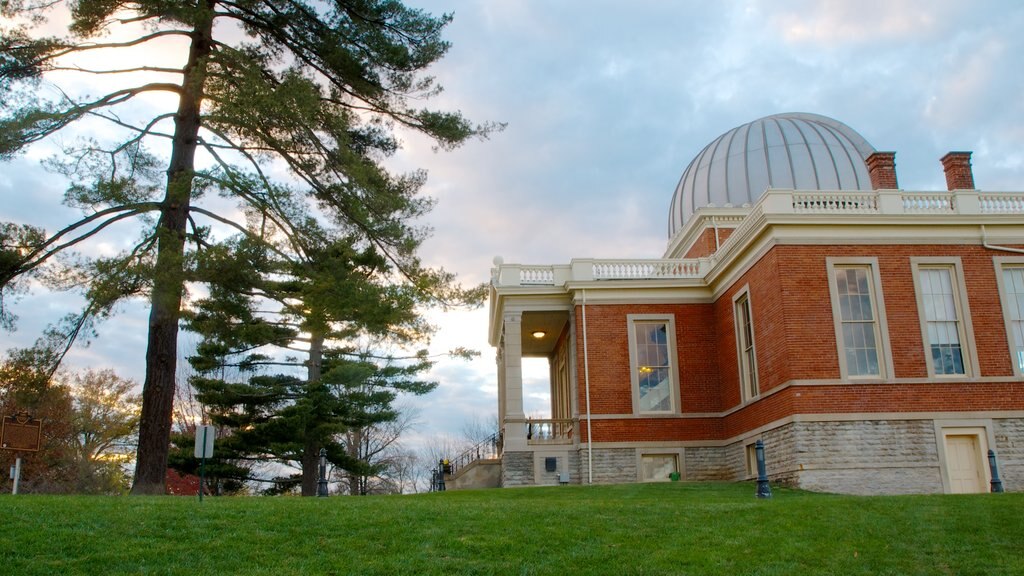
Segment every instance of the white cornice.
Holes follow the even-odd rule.
[[[912,192],[897,190],[838,192],[768,190],[753,208],[702,208],[670,243],[667,254],[676,254],[692,245],[705,230],[738,224],[712,257],[699,259],[661,259],[617,260],[576,259],[565,265],[538,265],[499,264],[492,276],[490,328],[489,335],[493,346],[500,336],[500,312],[510,298],[519,301],[518,309],[538,298],[569,297],[574,303],[583,289],[588,292],[588,302],[621,303],[671,303],[713,301],[774,245],[870,245],[893,244],[975,245],[990,244],[1024,246],[1024,193],[989,193],[980,191]]]

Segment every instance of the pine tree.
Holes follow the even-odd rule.
[[[449,46],[440,36],[451,16],[434,17],[391,0],[338,0],[314,3],[304,0],[80,0],[76,1],[6,0],[0,7],[8,22],[0,33],[0,158],[7,158],[81,120],[106,122],[105,136],[70,144],[50,167],[72,178],[65,203],[83,209],[83,218],[47,235],[38,228],[6,226],[0,232],[0,304],[59,254],[128,221],[136,223],[138,242],[117,256],[81,262],[56,282],[68,285],[89,284],[87,308],[63,326],[69,344],[125,297],[145,295],[151,304],[137,465],[133,494],[163,493],[171,424],[179,318],[194,250],[214,244],[214,227],[250,232],[217,197],[229,198],[248,215],[273,223],[278,235],[290,244],[302,244],[307,218],[325,219],[375,250],[415,285],[421,276],[450,281],[450,275],[423,270],[414,252],[426,233],[410,223],[431,207],[417,192],[425,179],[422,172],[395,176],[381,166],[382,159],[398,150],[395,128],[423,133],[445,149],[474,136],[484,136],[496,126],[474,126],[459,114],[416,108],[414,103],[437,94],[441,87],[422,72],[444,55]],[[61,91],[48,101],[40,88],[58,73],[102,78],[105,94],[93,96]],[[179,65],[168,67],[126,64],[132,52],[146,48],[179,54]],[[70,27],[65,37],[38,37],[39,24],[70,9]],[[153,94],[171,95],[176,105],[163,111],[142,107],[140,99]],[[103,55],[107,66],[98,69],[82,63],[81,56]],[[288,182],[271,177],[276,166],[288,167]],[[11,319],[8,308],[1,309],[0,319]]]
[[[191,380],[200,400],[210,408],[213,422],[233,431],[220,445],[226,459],[251,459],[261,456],[285,464],[295,464],[300,470],[301,494],[309,496],[316,494],[319,451],[324,448],[332,465],[364,477],[370,473],[367,462],[346,447],[345,434],[396,419],[399,415],[392,404],[400,393],[422,395],[437,385],[417,377],[432,364],[425,351],[402,359],[374,353],[368,343],[385,346],[418,344],[428,336],[431,328],[421,319],[416,307],[432,290],[392,282],[393,266],[372,247],[357,249],[351,238],[324,238],[322,243],[290,257],[242,236],[236,242],[203,252],[198,269],[210,287],[209,297],[196,301],[195,310],[187,315],[187,327],[203,337],[190,361],[199,376]],[[224,373],[242,375],[242,381],[224,379]]]

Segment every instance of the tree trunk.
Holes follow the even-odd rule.
[[[316,496],[319,471],[319,451],[322,446],[321,439],[316,436],[315,430],[317,422],[308,421],[306,428],[306,435],[302,460],[301,496]],[[307,368],[307,386],[319,385],[322,375],[322,357],[324,341],[324,334],[312,330],[310,337],[310,347]]]
[[[301,463],[302,469],[301,496],[316,496],[318,484],[319,452],[320,444],[312,435],[307,435],[303,450]]]
[[[206,59],[212,49],[213,0],[207,0],[205,11],[194,27],[188,61],[184,73],[169,162],[167,186],[157,227],[158,242],[156,268],[151,297],[145,379],[143,389],[136,468],[132,494],[164,494],[174,398],[178,327],[184,283],[184,248],[194,174],[194,162],[201,120],[200,115],[207,66]]]

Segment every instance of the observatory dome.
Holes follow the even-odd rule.
[[[785,113],[765,117],[729,130],[707,145],[691,162],[681,177],[672,199],[669,218],[669,238],[673,237],[697,209],[710,205],[721,207],[727,205],[740,206],[757,201],[766,189],[833,190],[871,190],[871,184],[865,159],[876,150],[859,134],[847,125],[828,117],[806,113]]]

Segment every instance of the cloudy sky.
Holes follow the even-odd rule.
[[[1017,0],[964,2],[955,0],[746,1],[716,2],[653,0],[407,0],[426,11],[455,13],[446,37],[453,43],[448,56],[432,71],[447,90],[433,102],[437,108],[460,109],[473,120],[507,122],[507,129],[485,142],[472,142],[453,152],[432,152],[429,143],[410,137],[392,165],[398,170],[422,167],[430,170],[426,192],[439,202],[427,222],[436,231],[423,250],[426,262],[457,272],[466,284],[486,282],[496,254],[511,262],[533,264],[567,263],[573,257],[660,257],[666,245],[668,207],[675,185],[690,160],[710,141],[735,126],[781,111],[827,114],[851,126],[879,150],[895,151],[901,189],[945,189],[939,157],[952,150],[972,150],[975,180],[981,190],[1024,190],[1024,5]],[[439,362],[433,374],[441,386],[428,397],[415,399],[422,421],[413,441],[441,434],[457,435],[465,419],[485,419],[496,411],[494,350],[486,342],[486,310],[433,315],[440,328],[432,347],[438,351],[465,345],[483,353],[475,362]],[[37,167],[42,151],[30,153],[0,168],[0,219],[38,223],[43,216],[57,222],[61,185]],[[142,378],[146,307],[128,305],[89,348],[76,351],[72,359],[79,366],[113,366],[123,375]],[[0,348],[31,343],[44,323],[72,309],[73,303],[63,296],[36,294],[21,301],[19,332],[0,335]],[[534,365],[527,376],[527,413],[545,413],[544,367]]]

